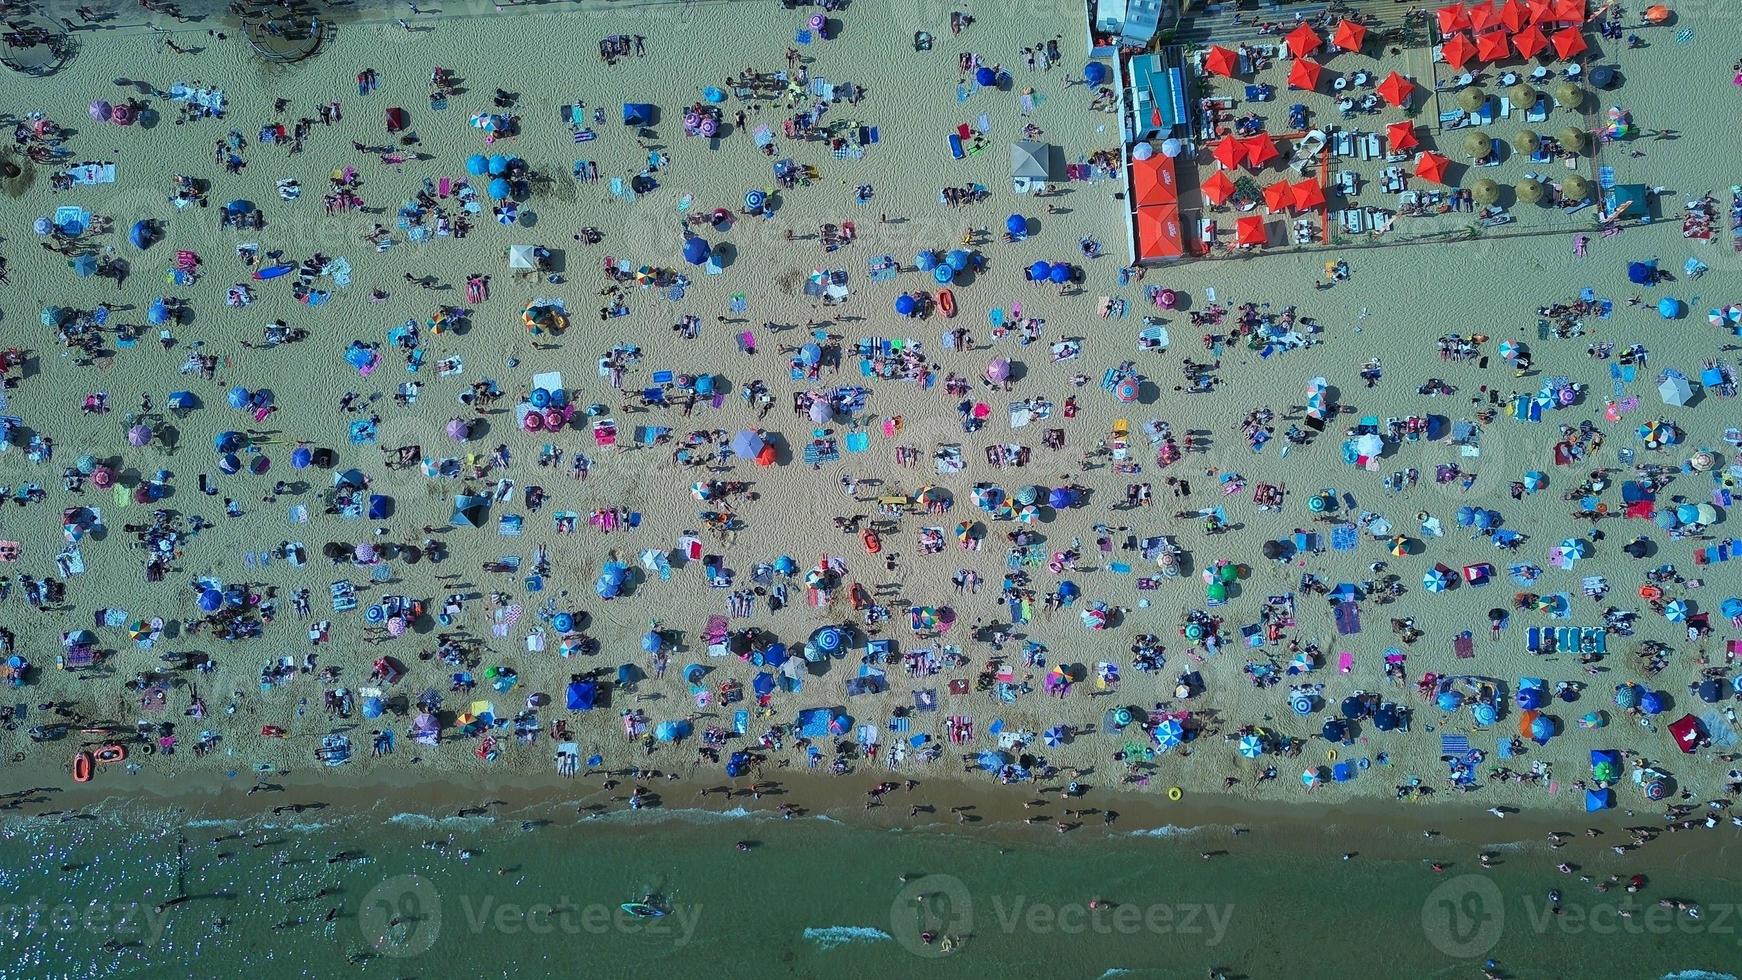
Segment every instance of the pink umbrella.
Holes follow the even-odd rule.
[[[100,489],[106,489],[114,484],[115,474],[113,470],[105,466],[98,466],[91,475],[92,484]]]
[[[1001,383],[1009,379],[1011,370],[1010,361],[1006,358],[996,358],[987,365],[985,372],[987,379],[996,383]]]
[[[130,446],[137,447],[145,446],[151,441],[152,433],[150,428],[142,424],[133,426],[128,430],[127,439]]]
[[[354,557],[356,562],[360,564],[367,564],[372,563],[376,560],[377,556],[376,550],[372,544],[364,542],[358,544],[354,551]]]
[[[386,629],[390,636],[397,637],[401,636],[405,633],[407,625],[404,618],[395,616],[389,619],[386,624]]]
[[[113,107],[111,103],[103,100],[97,100],[90,104],[89,111],[92,118],[99,121],[107,121],[111,118],[113,111]]]
[[[445,432],[453,440],[461,442],[467,441],[470,437],[470,427],[468,423],[458,417],[454,417],[446,424]]]

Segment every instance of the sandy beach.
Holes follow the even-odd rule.
[[[1126,271],[1120,118],[1096,107],[1080,15],[1019,19],[980,10],[958,35],[943,7],[857,4],[810,27],[811,9],[747,3],[369,11],[341,16],[311,60],[265,64],[224,19],[79,29],[80,51],[52,77],[9,76],[0,108],[19,130],[18,175],[0,182],[0,347],[19,351],[7,376],[0,543],[17,541],[0,617],[27,669],[3,736],[10,786],[23,813],[133,797],[229,812],[390,792],[442,812],[521,792],[556,811],[648,809],[799,809],[885,827],[983,823],[1023,837],[1122,827],[1263,824],[1286,802],[1306,824],[1431,826],[1489,841],[1495,807],[1514,841],[1581,820],[1608,829],[1711,817],[1727,838],[1735,782],[1739,566],[1729,564],[1735,330],[1708,324],[1737,289],[1720,118],[1688,100],[1734,98],[1716,23],[1644,28],[1637,50],[1590,33],[1591,61],[1618,66],[1625,82],[1588,105],[1625,107],[1638,127],[1587,164],[1654,189],[1655,221],[1602,232],[1592,211],[1551,221],[1540,235],[1229,258]],[[1010,144],[1040,140],[1090,179],[1053,180],[1045,197],[1013,193]],[[1716,194],[1711,238],[1684,237],[1683,205]],[[113,743],[127,752],[75,785],[74,760]],[[962,251],[946,317],[931,267]],[[1035,263],[1071,266],[1075,282],[1032,283]],[[1688,395],[1659,392],[1666,368],[1690,379]],[[1650,260],[1667,276],[1635,284],[1629,265]],[[1669,729],[1686,718],[1697,735],[1685,755]],[[222,119],[187,110],[221,89]],[[510,268],[513,245],[535,249],[532,270]],[[1373,50],[1359,64],[1429,63]],[[1592,751],[1624,754],[1599,775]]]

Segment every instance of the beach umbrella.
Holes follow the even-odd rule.
[[[198,606],[204,612],[210,613],[218,611],[222,607],[223,601],[222,595],[217,589],[206,588],[198,595]]]
[[[1008,358],[999,357],[990,361],[985,368],[985,375],[988,380],[997,383],[1002,383],[1008,380],[1011,374],[1011,364]]]
[[[1574,112],[1578,112],[1584,100],[1583,90],[1571,80],[1564,80],[1556,84],[1552,92],[1555,102],[1560,106]]]
[[[214,447],[217,452],[222,453],[232,452],[244,446],[244,439],[241,433],[231,431],[219,432],[214,437]]]
[[[1557,140],[1563,150],[1574,152],[1580,151],[1585,145],[1587,133],[1579,128],[1569,126],[1557,132]]]
[[[1165,749],[1170,749],[1183,743],[1184,728],[1179,721],[1172,719],[1167,719],[1155,729],[1155,737],[1158,744]]]
[[[1405,120],[1392,123],[1387,127],[1386,136],[1390,149],[1395,152],[1402,152],[1418,147],[1419,143],[1413,122]]]
[[[1469,40],[1467,36],[1460,33],[1450,37],[1442,46],[1441,55],[1444,61],[1455,70],[1461,71],[1472,58],[1476,57],[1478,52],[1475,44]]]
[[[934,281],[941,285],[947,285],[951,283],[955,277],[955,271],[949,264],[939,264],[934,268],[933,273]]]
[[[1367,705],[1364,699],[1358,695],[1353,694],[1344,698],[1340,706],[1340,711],[1344,718],[1351,720],[1357,720],[1367,715]]]
[[[1294,88],[1307,91],[1312,91],[1317,89],[1323,73],[1323,65],[1306,58],[1298,58],[1292,63],[1288,76],[1288,84]]]
[[[1332,39],[1332,43],[1337,47],[1343,50],[1357,53],[1362,49],[1367,33],[1367,29],[1364,25],[1344,17],[1339,22]]]
[[[1534,57],[1547,49],[1550,43],[1548,38],[1538,26],[1532,25],[1511,36],[1512,43],[1520,58],[1527,60]]]
[[[1617,686],[1614,699],[1616,706],[1626,710],[1634,708],[1639,705],[1641,689],[1638,685],[1631,683],[1626,683]]]
[[[1249,759],[1257,759],[1264,754],[1263,744],[1260,738],[1255,735],[1245,735],[1240,738],[1238,745],[1238,751],[1241,757]]]
[[[1724,684],[1716,678],[1707,677],[1698,683],[1696,693],[1701,701],[1708,704],[1715,704],[1724,698]]]
[[[1312,787],[1321,781],[1321,772],[1319,766],[1302,771],[1301,779],[1303,786]]]
[[[1281,151],[1269,133],[1261,131],[1257,134],[1240,140],[1248,161],[1253,168],[1260,168],[1281,156]]]
[[[240,410],[249,407],[251,394],[246,388],[239,386],[234,386],[227,392],[227,402],[231,409]]]
[[[150,428],[142,424],[131,426],[127,433],[128,444],[133,447],[142,447],[148,444],[153,436]]]
[[[1476,112],[1482,108],[1488,100],[1488,96],[1482,89],[1472,86],[1459,92],[1457,99],[1458,106],[1468,112]]]
[[[1520,82],[1507,89],[1507,97],[1512,103],[1514,107],[1528,110],[1540,100],[1540,93],[1529,84]]]
[[[1676,506],[1675,511],[1677,520],[1685,524],[1698,522],[1699,513],[1696,505],[1689,503],[1684,503]]]
[[[170,315],[167,300],[161,296],[155,298],[148,307],[147,316],[148,322],[154,325],[163,325],[169,321]]]
[[[492,176],[501,176],[509,170],[510,161],[508,157],[502,154],[492,154],[486,162],[487,173]]]
[[[1684,600],[1674,599],[1665,604],[1663,614],[1666,620],[1673,622],[1683,622],[1688,618],[1689,606]]]
[[[470,437],[470,426],[466,421],[455,416],[447,422],[444,428],[446,435],[451,439],[458,442],[467,441]]]
[[[975,81],[979,86],[986,87],[993,86],[996,82],[996,73],[992,68],[985,66],[980,66],[975,73]]]
[[[1316,707],[1315,699],[1311,694],[1304,692],[1295,692],[1290,699],[1291,710],[1297,715],[1304,716],[1312,714]]]
[[[1472,189],[1472,196],[1477,203],[1484,205],[1491,205],[1498,201],[1500,194],[1500,185],[1492,179],[1484,178],[1476,182]]]
[[[76,256],[69,261],[68,265],[79,278],[88,278],[96,273],[100,262],[95,254],[85,253]]]
[[[291,468],[299,470],[308,467],[312,461],[312,453],[307,446],[299,446],[292,451],[290,462]]]
[[[148,248],[156,241],[156,232],[151,222],[147,220],[140,220],[133,224],[129,233],[129,241],[134,247],[142,249]]]
[[[1349,733],[1349,726],[1345,720],[1338,718],[1326,719],[1321,728],[1321,736],[1331,742],[1343,742]]]
[[[1685,305],[1679,299],[1665,296],[1658,301],[1657,308],[1660,315],[1665,319],[1677,319],[1685,314]]]
[[[1066,487],[1053,488],[1048,495],[1048,506],[1055,510],[1066,509],[1073,505],[1075,498],[1073,491]]]
[[[1462,144],[1465,154],[1473,158],[1479,158],[1487,156],[1492,150],[1492,138],[1484,131],[1476,130],[1466,133]]]
[[[1453,3],[1436,9],[1436,19],[1439,31],[1442,36],[1452,36],[1454,33],[1470,27],[1470,20],[1467,11],[1462,3]]]
[[[1263,193],[1266,209],[1272,213],[1279,213],[1290,209],[1293,204],[1293,186],[1286,181],[1278,181],[1265,188]]]
[[[945,262],[949,268],[956,272],[965,271],[972,262],[972,253],[962,249],[952,249],[945,255]]]
[[[1059,263],[1052,266],[1049,272],[1048,282],[1059,286],[1070,282],[1072,278],[1072,267],[1066,263]]]
[[[1236,189],[1232,180],[1228,178],[1225,172],[1221,170],[1212,171],[1211,176],[1202,182],[1201,191],[1205,199],[1212,205],[1220,205],[1233,195]]]
[[[916,301],[910,294],[901,294],[896,297],[894,301],[894,309],[897,314],[903,316],[913,316],[916,310]]]
[[[1545,715],[1539,714],[1530,721],[1528,736],[1538,744],[1545,744],[1551,739],[1555,732],[1555,724],[1553,719]]]
[[[695,236],[686,239],[683,245],[682,254],[685,261],[693,265],[703,264],[707,260],[710,250],[710,245],[706,240]]]
[[[808,409],[808,415],[813,424],[822,425],[828,423],[834,416],[833,408],[827,400],[819,398],[812,401]]]
[[[1493,704],[1486,702],[1477,702],[1472,705],[1472,718],[1479,726],[1489,726],[1495,724],[1498,719],[1498,712]]]
[[[1007,217],[1006,228],[1008,233],[1019,238],[1025,236],[1028,232],[1028,221],[1022,216],[1015,213]]]
[[[1236,244],[1243,247],[1260,247],[1268,244],[1268,233],[1262,216],[1256,215],[1249,215],[1236,220]]]
[[[1576,202],[1588,199],[1592,192],[1592,186],[1589,179],[1575,175],[1565,178],[1561,185],[1561,194],[1563,199]]]
[[[1640,695],[1637,706],[1640,711],[1648,715],[1656,715],[1662,713],[1666,707],[1663,696],[1658,692],[1646,688]]]
[[[1418,158],[1414,173],[1416,177],[1436,183],[1444,184],[1447,171],[1451,163],[1450,159],[1440,153],[1433,151],[1421,153]]]
[[[1219,45],[1212,45],[1204,58],[1204,69],[1212,74],[1230,78],[1234,77],[1238,69],[1239,57],[1235,51]]]
[[[1376,88],[1376,92],[1389,104],[1395,107],[1401,107],[1407,104],[1416,89],[1416,84],[1393,70]]]
[[[509,197],[511,189],[509,182],[505,178],[498,177],[492,179],[487,186],[487,193],[492,199],[501,200]]]
[[[1585,714],[1579,721],[1580,728],[1591,729],[1600,728],[1606,726],[1606,720],[1604,716],[1601,712],[1593,711]]]
[[[234,474],[240,471],[241,467],[240,459],[233,453],[226,453],[219,457],[218,467],[220,471],[226,474]]]
[[[753,188],[746,191],[744,198],[744,209],[754,214],[762,211],[767,202],[767,193],[760,189]]]
[[[473,154],[467,157],[465,166],[468,173],[473,176],[485,176],[488,172],[488,160],[483,154]]]
[[[1571,60],[1577,55],[1587,50],[1588,46],[1580,30],[1574,27],[1569,27],[1556,32],[1551,39],[1559,60]]]
[[[1397,706],[1390,703],[1384,703],[1374,712],[1372,720],[1375,728],[1382,732],[1395,730],[1401,727],[1403,719]]]
[[[1533,470],[1525,473],[1522,482],[1527,492],[1537,492],[1547,486],[1547,475],[1540,470]],[[1586,539],[1576,539],[1583,544]]]
[[[1523,203],[1537,203],[1543,200],[1545,196],[1545,186],[1540,180],[1527,178],[1518,182],[1515,186],[1515,193],[1517,200]]]
[[[1437,565],[1424,573],[1423,582],[1424,589],[1429,592],[1443,592],[1450,586],[1450,577],[1445,566]]]
[[[1217,141],[1212,150],[1212,156],[1223,169],[1230,170],[1238,168],[1245,162],[1247,155],[1243,142],[1237,137],[1225,137]]]
[[[1519,708],[1525,710],[1533,710],[1541,708],[1546,700],[1546,694],[1542,688],[1535,686],[1520,688],[1515,695],[1515,701]]]
[[[1028,272],[1030,280],[1039,281],[1045,281],[1050,277],[1051,265],[1044,261],[1035,261],[1029,268]],[[935,265],[936,259],[934,253],[920,253],[928,258],[929,262]]]
[[[106,122],[111,120],[113,113],[113,106],[110,102],[103,100],[97,100],[90,103],[89,108],[89,114],[94,120]]]

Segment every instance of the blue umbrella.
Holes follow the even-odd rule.
[[[950,284],[953,280],[955,275],[955,271],[949,264],[939,264],[934,268],[933,273],[934,280],[940,284]]]
[[[699,237],[690,237],[684,243],[682,253],[684,259],[691,264],[700,265],[706,261],[710,250],[709,242]]]
[[[40,319],[43,326],[51,328],[55,328],[59,326],[64,316],[63,310],[58,307],[49,306],[42,309]]]
[[[1367,712],[1367,706],[1364,700],[1356,695],[1351,695],[1343,699],[1340,707],[1342,715],[1347,719],[1354,720],[1363,717]]]
[[[744,206],[745,210],[753,213],[760,212],[765,205],[767,200],[765,192],[760,189],[751,189],[746,191],[744,198]]]
[[[1424,589],[1429,592],[1443,592],[1449,587],[1450,578],[1442,567],[1437,566],[1424,573],[1423,582]]]
[[[509,197],[511,190],[509,182],[505,178],[497,177],[491,180],[487,187],[487,193],[492,199],[501,200]]]
[[[799,351],[799,361],[806,366],[813,366],[819,363],[822,353],[819,344],[812,342],[802,345]]]
[[[1436,702],[1439,708],[1444,711],[1456,711],[1463,703],[1463,697],[1456,691],[1444,691],[1437,694]]]
[[[44,215],[35,219],[33,226],[35,233],[39,235],[46,235],[50,234],[54,227],[52,221],[48,216]]]
[[[1627,276],[1630,282],[1636,285],[1652,285],[1657,276],[1657,268],[1655,260],[1630,262],[1627,267]]]
[[[1291,697],[1290,703],[1291,709],[1295,714],[1302,716],[1310,715],[1315,710],[1315,700],[1310,694],[1302,693],[1297,693]]]
[[[1029,268],[1029,278],[1035,281],[1045,281],[1049,279],[1052,268],[1050,264],[1044,261],[1036,261]]]
[[[1238,745],[1238,752],[1243,758],[1256,759],[1263,755],[1264,751],[1262,741],[1255,735],[1247,735],[1240,738]]]
[[[1638,709],[1648,715],[1656,715],[1662,713],[1665,709],[1663,696],[1658,692],[1647,689],[1641,694],[1638,701]]]
[[[655,738],[662,742],[675,742],[690,734],[694,727],[686,720],[669,720],[659,723],[655,730]]]
[[[1108,80],[1109,70],[1105,64],[1098,62],[1090,62],[1085,65],[1084,72],[1084,79],[1091,86],[1100,86]]]
[[[293,469],[303,469],[310,465],[312,461],[312,453],[308,447],[300,446],[293,450],[290,459],[290,464]]]
[[[1062,744],[1067,733],[1066,729],[1061,725],[1056,725],[1048,728],[1043,732],[1043,741],[1049,747],[1056,747]]]
[[[1498,720],[1498,712],[1493,704],[1486,702],[1477,702],[1472,709],[1472,714],[1477,724],[1485,726],[1492,725]]]
[[[775,571],[783,575],[791,575],[795,573],[797,569],[796,561],[792,557],[783,555],[775,559],[773,566]]]
[[[249,407],[251,394],[245,387],[235,386],[228,391],[227,400],[230,408],[238,410]]]
[[[241,467],[240,459],[234,453],[226,453],[220,457],[218,464],[219,469],[226,474],[234,474],[240,471]]]
[[[148,321],[153,325],[162,325],[168,322],[169,318],[168,304],[164,297],[158,297],[153,300],[148,309]]]
[[[773,668],[778,668],[791,659],[785,644],[781,643],[775,643],[761,652],[762,661],[763,665]]]
[[[821,651],[832,652],[841,648],[843,638],[840,628],[830,626],[821,628],[814,633],[811,638],[811,644]]]
[[[650,630],[642,637],[641,646],[643,652],[651,654],[659,652],[663,645],[663,638],[658,631]]]
[[[984,750],[977,757],[978,766],[985,771],[995,772],[1002,768],[1010,762],[1010,756],[1006,753],[995,750]]]
[[[95,275],[99,264],[97,257],[93,254],[86,253],[76,256],[69,262],[69,266],[79,278],[83,278]]]
[[[1544,744],[1554,735],[1554,721],[1547,716],[1540,715],[1531,721],[1530,734],[1531,739],[1539,744]]]
[[[197,396],[188,391],[170,392],[165,401],[169,409],[179,411],[196,409],[200,407],[200,402]]]
[[[475,176],[484,176],[488,171],[488,160],[483,154],[471,154],[466,161],[466,169],[469,174]]]
[[[774,675],[764,671],[756,674],[752,682],[752,689],[757,696],[766,696],[772,693],[776,685]]]
[[[198,598],[199,609],[208,613],[215,612],[222,607],[222,596],[219,590],[208,588],[201,592]]]
[[[903,316],[912,316],[916,309],[916,302],[912,296],[903,294],[896,297],[894,301],[894,309],[897,314]]]
[[[505,173],[509,167],[509,158],[501,154],[492,154],[486,162],[487,172],[492,176],[499,176]]]
[[[1164,748],[1171,748],[1182,744],[1184,731],[1183,727],[1179,721],[1172,719],[1167,719],[1156,729],[1155,736],[1157,743]]]
[[[244,438],[241,433],[233,431],[225,431],[217,434],[214,438],[214,449],[220,453],[229,453],[241,448],[244,444]]]
[[[1051,490],[1048,496],[1048,506],[1056,510],[1069,508],[1074,502],[1074,495],[1070,488],[1061,487]]]
[[[1396,706],[1388,703],[1380,706],[1373,716],[1374,727],[1383,732],[1394,730],[1401,726],[1401,718]]]
[[[556,612],[552,618],[552,626],[560,633],[571,633],[574,629],[575,621],[572,613],[568,612]]]
[[[1542,707],[1546,700],[1545,692],[1539,687],[1528,687],[1519,689],[1515,696],[1515,700],[1519,708],[1526,710],[1534,710]]]
[[[1742,598],[1730,597],[1723,600],[1720,606],[1720,612],[1727,619],[1732,619],[1742,615]]]
[[[131,244],[138,248],[145,249],[155,242],[155,231],[151,223],[146,220],[141,220],[134,223],[130,230],[129,237]]]
[[[1023,216],[1016,214],[1012,214],[1007,219],[1006,224],[1007,232],[1013,236],[1019,237],[1026,236],[1028,229],[1028,221]]]
[[[1338,718],[1332,718],[1325,721],[1321,729],[1321,734],[1327,741],[1338,742],[1344,741],[1348,734],[1349,730],[1347,722]]]
[[[1628,683],[1617,686],[1614,699],[1616,706],[1625,709],[1631,709],[1639,705],[1640,695],[1640,689],[1636,684]]]
[[[936,268],[939,262],[939,258],[936,252],[929,250],[920,250],[915,257],[915,267],[922,272],[931,272]]]
[[[994,85],[997,79],[996,72],[990,67],[982,66],[977,69],[975,73],[975,80],[978,85],[983,86],[990,86]]]
[[[1457,510],[1455,518],[1457,526],[1462,527],[1468,527],[1474,524],[1476,509],[1469,505],[1463,505]]]
[[[1049,271],[1048,280],[1050,283],[1062,285],[1070,281],[1072,277],[1072,271],[1070,266],[1066,264],[1052,265]]]
[[[1706,678],[1700,682],[1697,688],[1697,695],[1702,702],[1709,704],[1718,703],[1724,696],[1724,684],[1716,678]]]
[[[960,249],[949,250],[945,257],[945,261],[951,269],[958,272],[963,271],[971,264],[972,256],[970,252]]]
[[[1685,305],[1679,299],[1667,296],[1660,299],[1657,305],[1657,309],[1661,317],[1665,319],[1677,319],[1685,313]]]

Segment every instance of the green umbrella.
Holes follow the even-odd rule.
[[[1238,566],[1230,563],[1220,567],[1217,574],[1220,581],[1224,583],[1232,583],[1238,579],[1239,571]]]
[[[1575,127],[1566,127],[1557,134],[1557,140],[1564,151],[1575,152],[1582,150],[1585,144],[1586,132]]]
[[[1524,203],[1538,203],[1545,197],[1545,187],[1540,181],[1533,179],[1526,179],[1519,182],[1514,189],[1518,200]]]
[[[1500,196],[1500,185],[1492,179],[1481,179],[1472,187],[1472,196],[1479,203],[1485,205],[1491,205],[1497,202]]]
[[[1207,591],[1207,598],[1213,601],[1224,601],[1227,597],[1227,585],[1218,581],[1209,584]]]
[[[1481,88],[1471,87],[1460,92],[1458,98],[1458,105],[1467,112],[1476,112],[1487,102],[1488,96]]]
[[[1583,102],[1584,93],[1581,88],[1569,80],[1564,80],[1557,84],[1553,91],[1554,99],[1559,106],[1577,112]]]
[[[1510,145],[1520,153],[1529,154],[1534,153],[1540,146],[1541,139],[1538,134],[1530,130],[1520,130],[1510,137]]]
[[[1479,159],[1488,155],[1492,148],[1492,138],[1485,131],[1477,130],[1466,134],[1462,144],[1465,152],[1468,156]]]
[[[1508,89],[1508,97],[1514,107],[1527,111],[1535,105],[1540,96],[1537,90],[1525,83],[1518,83]]]
[[[1575,175],[1567,178],[1562,182],[1561,191],[1563,198],[1575,202],[1588,199],[1593,191],[1589,179]]]

